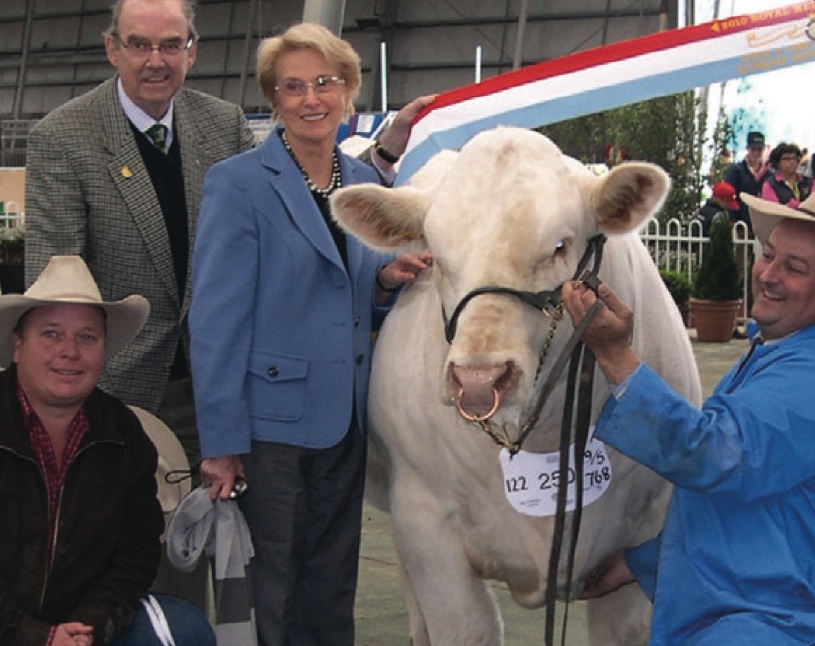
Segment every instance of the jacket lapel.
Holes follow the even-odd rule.
[[[335,244],[319,210],[303,180],[299,170],[283,146],[279,136],[273,131],[262,144],[261,157],[263,165],[270,169],[270,182],[274,190],[278,194],[295,226],[316,250],[330,262],[336,265],[345,273],[345,268]]]
[[[108,172],[137,228],[155,267],[157,274],[180,307],[180,301],[175,276],[169,240],[160,205],[148,173],[141,156],[128,121],[119,103],[115,78],[110,81],[106,91],[110,93],[103,112],[103,128],[106,135],[106,144],[110,157],[108,161]]]

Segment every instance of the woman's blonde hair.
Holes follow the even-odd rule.
[[[354,99],[358,96],[361,83],[361,69],[359,56],[350,44],[319,24],[311,23],[300,23],[289,28],[281,35],[264,39],[259,46],[257,56],[256,77],[263,93],[272,109],[272,116],[275,121],[280,117],[275,105],[275,88],[280,80],[276,75],[276,64],[282,54],[294,51],[309,49],[316,51],[323,55],[329,63],[336,65],[339,71],[339,76],[345,80],[345,87],[348,91],[348,100],[346,108],[346,117],[354,114]]]

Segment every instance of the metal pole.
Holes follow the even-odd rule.
[[[35,9],[35,0],[27,0],[26,5],[26,14],[23,38],[22,41],[22,51],[20,67],[18,74],[18,80],[12,112],[13,119],[18,120],[20,119],[27,72],[29,55],[30,49],[33,20]]]
[[[513,61],[513,70],[517,69],[521,66],[522,60],[522,51],[528,12],[528,0],[522,0],[518,23],[518,31],[517,35],[515,53]]]
[[[246,106],[245,97],[245,93],[248,75],[248,71],[251,55],[251,45],[254,37],[253,28],[255,19],[256,7],[262,0],[250,0],[244,43],[243,59],[239,82],[238,97],[238,103],[242,106]]]
[[[480,45],[476,47],[475,77],[475,83],[480,83],[481,81],[482,52],[482,48]]]
[[[303,21],[321,24],[337,36],[341,36],[345,5],[345,0],[305,0],[303,12]]]
[[[387,113],[388,107],[387,94],[388,92],[387,85],[386,42],[380,42],[380,71],[381,79],[380,77],[381,85],[381,110],[383,114]]]

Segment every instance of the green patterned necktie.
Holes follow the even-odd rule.
[[[156,123],[146,130],[146,133],[153,143],[162,153],[167,154],[168,151],[167,142],[168,127],[160,123]]]

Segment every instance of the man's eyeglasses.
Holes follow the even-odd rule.
[[[300,97],[305,96],[309,88],[313,88],[317,94],[327,94],[332,92],[337,88],[345,85],[345,79],[335,76],[318,76],[311,82],[307,82],[294,78],[288,78],[282,81],[281,85],[275,86],[274,90],[290,97]]]
[[[127,41],[123,41],[118,34],[114,33],[113,35],[121,46],[128,50],[133,57],[140,59],[146,59],[150,57],[153,51],[158,51],[162,58],[173,58],[190,49],[194,43],[194,38],[190,37],[185,41],[181,39],[170,39],[162,41],[158,45],[154,45],[147,39],[130,36]]]

